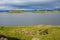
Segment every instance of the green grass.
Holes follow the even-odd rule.
[[[4,35],[8,37],[15,37],[22,40],[32,40],[32,38],[38,38],[40,40],[60,40],[60,27],[59,26],[55,26],[47,25],[49,26],[45,25],[38,25],[36,26],[8,26],[0,27],[0,35]]]

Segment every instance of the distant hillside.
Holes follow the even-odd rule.
[[[8,10],[0,10],[0,12],[8,12]]]
[[[60,12],[60,9],[56,8],[57,9],[47,10],[37,10],[39,9],[31,10],[19,10],[25,12],[29,12],[40,11],[48,11],[59,10]],[[13,10],[0,10],[0,12],[8,12]]]
[[[57,9],[53,9],[56,10],[60,10],[59,8],[55,8]]]

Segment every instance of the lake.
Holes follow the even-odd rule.
[[[38,25],[42,24],[51,25],[60,25],[60,13],[51,13],[45,14],[33,13],[29,12],[31,13],[27,12],[24,12],[26,13],[18,13],[14,14],[4,13],[0,13],[0,26],[17,26],[17,25],[21,26],[24,25],[22,26],[31,25]]]

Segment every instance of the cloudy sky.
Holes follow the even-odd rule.
[[[41,10],[50,9],[54,9],[59,8],[60,10],[60,0],[0,0],[0,10],[10,10],[14,9],[12,10],[17,9],[26,9],[24,10],[30,9],[28,10],[33,9],[43,9]]]

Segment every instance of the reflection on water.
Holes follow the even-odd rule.
[[[44,14],[32,13],[26,13],[14,14],[2,13],[0,13],[0,26],[9,26],[16,25],[14,26],[19,25],[36,25],[41,24],[54,25],[60,25],[60,13],[54,13],[56,14],[52,13]]]

